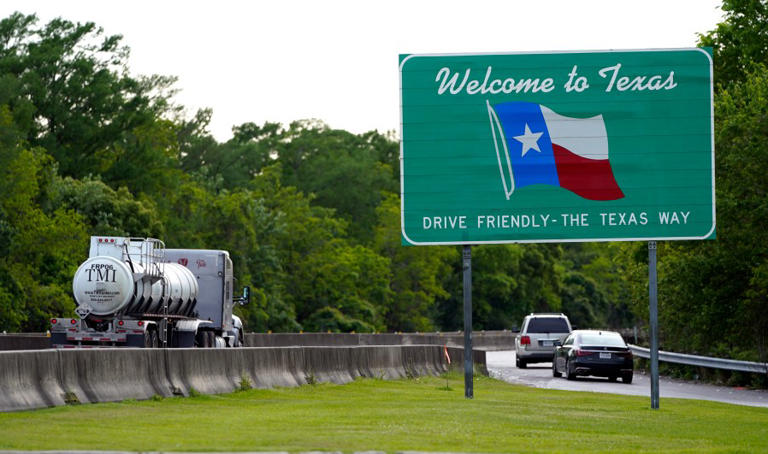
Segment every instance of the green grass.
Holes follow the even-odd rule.
[[[476,377],[473,400],[463,398],[463,375],[448,374],[450,390],[446,390],[446,378],[430,377],[392,381],[364,379],[345,385],[324,384],[294,388],[245,391],[222,395],[69,406],[32,411],[0,414],[0,450],[54,450],[207,451],[343,451],[380,450],[390,452],[404,450],[467,452],[604,452],[608,453],[627,452],[768,452],[768,409],[680,399],[661,399],[661,410],[650,410],[649,398],[536,389],[508,384],[485,377]]]

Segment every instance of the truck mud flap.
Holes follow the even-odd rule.
[[[185,348],[193,348],[195,345],[195,332],[191,331],[175,331],[174,334],[174,342],[172,343],[174,347]]]

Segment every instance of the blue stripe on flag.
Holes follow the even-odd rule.
[[[507,102],[494,105],[495,111],[502,127],[509,152],[514,178],[514,186],[518,188],[535,184],[544,184],[556,186],[560,186],[550,135],[539,105],[534,103],[524,102]],[[525,135],[526,124],[531,133],[543,133],[536,142],[540,151],[529,148],[523,157],[523,143],[514,137]]]

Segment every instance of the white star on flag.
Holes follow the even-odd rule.
[[[533,133],[530,129],[526,122],[525,127],[524,135],[514,136],[516,140],[522,143],[522,156],[524,157],[528,151],[528,150],[533,149],[540,153],[541,151],[538,145],[538,141],[543,132]]]

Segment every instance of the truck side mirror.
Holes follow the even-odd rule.
[[[248,286],[244,286],[243,289],[243,293],[241,298],[240,299],[239,303],[240,305],[244,305],[249,304],[250,300],[250,287]]]

